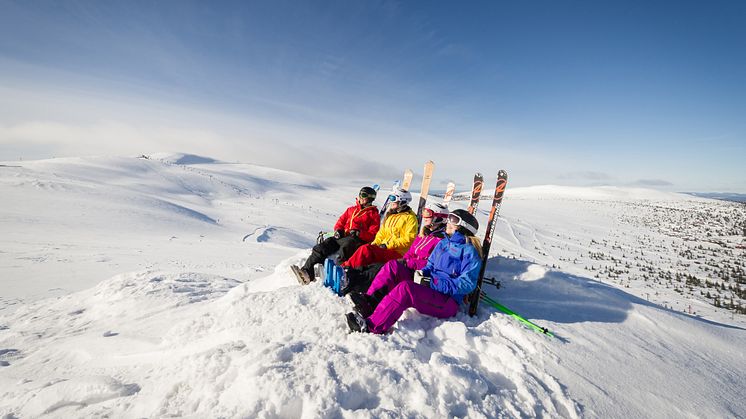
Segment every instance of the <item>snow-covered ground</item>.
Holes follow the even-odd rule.
[[[744,303],[730,288],[746,261],[743,245],[745,206],[683,195],[624,188],[508,187],[487,271],[502,282],[501,289],[487,289],[492,297],[557,334],[555,339],[540,335],[486,306],[473,319],[462,313],[446,322],[408,311],[389,336],[348,334],[342,318],[349,305],[318,284],[299,287],[287,269],[305,257],[320,228],[328,229],[363,184],[358,181],[316,178],[264,167],[224,163],[189,155],[159,154],[145,158],[99,157],[0,163],[0,417],[167,417],[449,417],[745,417],[746,317],[713,305],[715,292],[720,302]],[[488,201],[482,201],[478,217],[484,225]],[[707,280],[719,283],[718,288],[703,285]]]

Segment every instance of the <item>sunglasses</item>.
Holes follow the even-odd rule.
[[[370,194],[365,192],[361,192],[359,195],[360,198],[366,199],[371,198],[369,199],[374,199],[376,198],[376,194]]]

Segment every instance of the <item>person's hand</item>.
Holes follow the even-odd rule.
[[[335,239],[339,239],[343,237],[344,237],[344,230],[340,229],[338,230],[336,230],[334,236]]]
[[[355,237],[359,237],[359,230],[355,229],[353,229],[349,231],[349,235]]]
[[[413,279],[415,283],[425,285],[429,285],[431,278],[424,275],[422,271],[423,270],[416,270],[414,274]]]

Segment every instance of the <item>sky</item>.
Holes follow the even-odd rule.
[[[398,178],[406,167],[421,173],[424,161],[435,160],[435,189],[451,180],[466,190],[476,170],[489,177],[500,169],[509,171],[511,186],[546,184],[639,186],[666,190],[746,193],[746,5],[744,1],[487,1],[483,2],[399,1],[18,1],[0,0],[0,162],[82,155],[136,155],[167,151],[193,153],[223,160],[266,165],[321,176],[347,176],[383,183]]]

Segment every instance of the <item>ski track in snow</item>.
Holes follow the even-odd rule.
[[[358,191],[358,181],[331,188],[328,182],[269,168],[221,163],[203,157],[179,154],[154,156],[150,159],[87,158],[29,162],[0,171],[0,188],[8,203],[0,213],[4,289],[13,291],[0,300],[0,417],[482,417],[745,417],[746,406],[740,393],[746,386],[745,360],[746,334],[742,321],[726,326],[713,310],[714,320],[692,317],[643,299],[613,285],[588,278],[584,257],[602,238],[628,253],[639,240],[666,240],[650,230],[618,229],[627,204],[658,198],[679,206],[680,195],[615,188],[534,187],[507,192],[486,272],[501,282],[501,289],[484,288],[490,296],[557,334],[554,339],[530,331],[511,318],[483,305],[474,319],[461,312],[454,319],[438,320],[408,310],[388,336],[348,334],[343,316],[351,307],[318,283],[299,287],[288,267],[306,258],[319,229],[327,228]],[[663,297],[673,306],[677,295],[659,287]],[[486,222],[487,210],[479,209],[480,224]],[[657,257],[673,251],[644,251]]]

